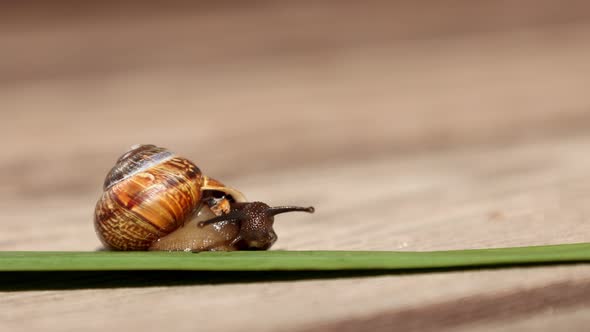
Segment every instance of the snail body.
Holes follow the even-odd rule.
[[[276,241],[276,235],[272,228],[275,214],[292,211],[303,211],[312,212],[314,208],[285,207],[272,209],[262,202],[248,202],[241,192],[202,174],[201,170],[190,160],[178,156],[166,149],[150,145],[137,145],[118,159],[115,165],[107,175],[103,187],[103,192],[96,205],[94,223],[97,235],[106,248],[112,250],[188,250],[193,251],[267,249]]]

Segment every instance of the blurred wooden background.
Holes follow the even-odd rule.
[[[92,213],[104,176],[119,155],[136,142],[163,145],[197,162],[204,172],[243,190],[250,198],[275,203],[315,204],[317,214],[284,216],[277,222],[278,249],[430,250],[590,242],[590,170],[590,6],[584,1],[250,1],[219,1],[214,3],[105,1],[85,4],[61,0],[51,2],[35,1],[0,3],[0,137],[4,143],[0,159],[0,250],[95,250],[99,245],[92,226]],[[0,327],[9,331],[139,329],[143,330],[214,331],[392,330],[393,326],[408,331],[474,330],[478,331],[579,330],[590,325],[590,266],[580,265],[285,282],[3,293],[0,299]]]

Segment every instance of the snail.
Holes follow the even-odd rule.
[[[107,250],[136,250],[195,251],[268,250],[278,238],[273,229],[274,215],[295,211],[314,213],[314,207],[283,206],[271,207],[261,202],[249,202],[241,192],[203,174],[195,164],[187,159],[176,155],[168,150],[154,145],[136,145],[118,159],[115,165],[106,176],[103,187],[103,192],[96,205],[94,220],[95,231]]]

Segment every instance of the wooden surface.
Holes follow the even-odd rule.
[[[277,219],[278,249],[433,250],[590,242],[590,155],[590,7],[582,1],[453,2],[349,2],[327,1],[221,2],[215,5],[147,2],[141,7],[108,1],[80,8],[67,1],[0,6],[0,137],[4,145],[0,160],[0,250],[94,250],[99,247],[92,225],[92,213],[104,176],[119,155],[136,142],[163,145],[197,162],[204,172],[243,190],[250,198],[276,204],[313,204],[318,210],[314,216],[294,214]],[[590,266],[580,265],[312,280],[95,289],[6,292],[0,296],[0,328],[12,331],[116,330],[301,331],[361,329],[390,331],[394,326],[406,331],[534,331],[579,330],[590,325]]]

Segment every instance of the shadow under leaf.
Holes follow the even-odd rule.
[[[563,265],[563,263],[482,266],[427,269],[395,270],[353,270],[331,271],[180,271],[176,270],[170,271],[66,271],[0,272],[0,291],[7,292],[39,290],[64,290],[87,289],[145,287],[177,286],[190,285],[206,285],[269,282],[276,282],[329,279],[371,277],[390,275],[402,275],[477,270],[483,270],[555,265]],[[576,264],[588,262],[568,262],[567,264]]]

